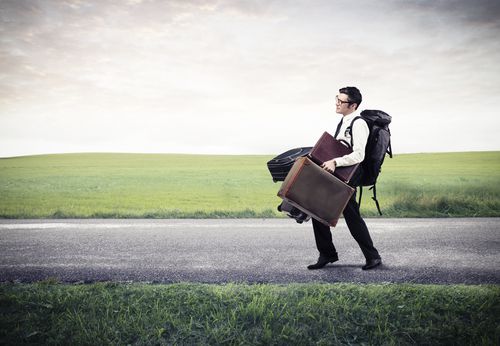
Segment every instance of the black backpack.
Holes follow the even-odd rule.
[[[361,174],[358,178],[357,184],[360,188],[359,205],[361,205],[362,189],[363,186],[371,186],[369,190],[373,190],[373,195],[372,199],[375,201],[379,214],[382,215],[376,195],[376,181],[381,169],[386,153],[392,158],[392,149],[391,145],[389,125],[391,121],[391,116],[384,112],[379,110],[364,110],[359,115],[353,119],[348,129],[352,129],[352,125],[356,120],[361,118],[365,120],[370,131],[365,150],[365,157],[361,164]],[[342,124],[342,119],[338,126],[334,137],[336,138]],[[351,132],[351,148],[353,145],[353,137]]]

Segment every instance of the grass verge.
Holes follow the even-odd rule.
[[[219,285],[197,284],[181,284],[161,285],[100,283],[85,285],[66,285],[48,281],[34,284],[0,284],[0,344],[10,345],[29,344],[142,344],[169,345],[173,344],[254,345],[263,344],[270,345],[415,344],[498,345],[500,341],[500,287],[494,285],[466,286],[462,285],[446,286],[403,284],[297,284],[281,285],[261,284],[257,285],[235,284]]]

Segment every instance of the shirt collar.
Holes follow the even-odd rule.
[[[343,123],[350,123],[352,120],[353,119],[357,116],[358,116],[358,112],[357,110],[352,113],[346,116],[343,116],[342,119]]]

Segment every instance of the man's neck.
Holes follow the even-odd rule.
[[[357,111],[355,110],[352,111],[348,113],[344,114],[343,113],[343,117],[346,117],[351,115]]]

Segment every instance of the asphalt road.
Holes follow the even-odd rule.
[[[453,283],[475,284],[484,283],[500,284],[500,218],[468,218],[464,219],[366,219],[375,245],[383,258],[383,266],[369,271],[361,271],[365,259],[342,219],[332,232],[340,260],[320,270],[310,272],[305,266],[316,261],[317,254],[310,222],[300,225],[289,219],[191,220],[0,220],[0,281],[30,282],[52,278],[65,282],[119,281],[124,282],[199,282],[214,283],[237,282],[258,283],[323,282],[400,282],[448,284]]]

